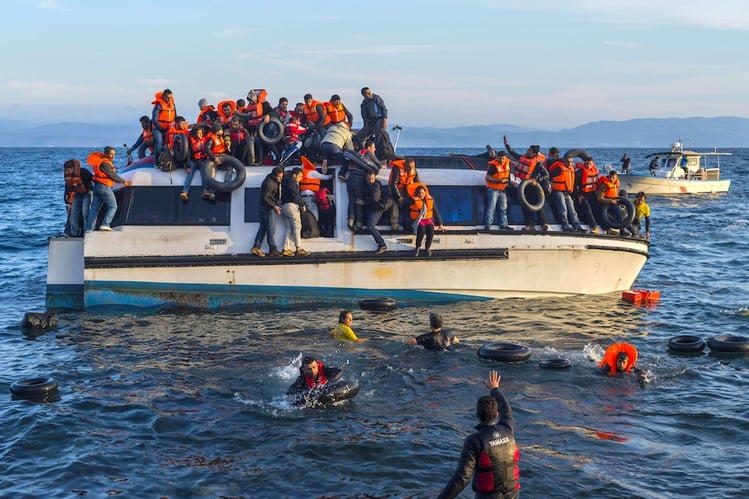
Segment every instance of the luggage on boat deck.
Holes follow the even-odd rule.
[[[320,232],[319,227],[317,221],[312,213],[308,211],[303,211],[301,214],[302,230],[301,234],[302,238],[315,238],[320,236]]]

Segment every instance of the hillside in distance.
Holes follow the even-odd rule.
[[[749,119],[738,117],[693,117],[689,118],[643,118],[624,121],[599,121],[557,131],[520,127],[508,124],[482,125],[446,128],[402,126],[398,140],[398,147],[473,147],[482,148],[487,144],[497,147],[502,145],[502,136],[507,133],[510,143],[518,147],[531,144],[539,144],[545,148],[556,146],[562,148],[585,147],[666,147],[681,138],[686,147],[709,148],[749,147]],[[62,123],[38,125],[15,122],[2,122],[0,126],[0,147],[85,147],[100,148],[106,145],[118,146],[134,143],[140,132],[138,123],[118,124]],[[391,123],[390,132],[392,141],[396,141],[397,131],[391,128],[398,123]]]

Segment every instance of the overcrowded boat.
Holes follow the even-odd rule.
[[[114,189],[119,208],[109,231],[93,231],[80,238],[50,237],[47,285],[47,305],[51,308],[113,306],[184,306],[210,308],[244,304],[291,304],[300,302],[349,303],[373,296],[387,296],[405,304],[444,301],[612,293],[630,289],[649,256],[649,242],[641,238],[563,231],[548,203],[545,208],[550,230],[514,231],[484,228],[487,158],[479,156],[415,157],[420,176],[439,208],[446,231],[436,233],[430,253],[414,256],[415,235],[383,223],[381,233],[389,250],[381,253],[369,232],[350,228],[347,215],[348,193],[338,165],[326,168],[333,178],[322,182],[334,196],[335,215],[332,233],[304,240],[305,256],[257,256],[250,252],[260,224],[258,209],[261,184],[272,166],[242,166],[244,179],[209,200],[202,199],[200,175],[193,177],[187,202],[180,195],[186,176],[185,170],[164,171],[153,167],[152,158],[146,158],[118,173],[132,185],[117,184]],[[511,196],[508,213],[510,226],[518,228],[524,225],[520,204]],[[278,216],[276,240],[281,247],[284,235],[283,223]],[[383,168],[376,178],[386,186],[388,170]]]
[[[620,176],[621,187],[633,195],[638,192],[644,192],[648,195],[672,195],[728,192],[731,181],[720,177],[720,157],[731,156],[731,153],[713,151],[701,152],[684,149],[680,139],[672,145],[670,150],[648,154],[645,158],[652,158],[648,174],[624,174]]]

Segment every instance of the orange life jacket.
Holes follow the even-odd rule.
[[[93,180],[111,188],[115,183],[113,179],[112,179],[101,170],[101,165],[106,162],[110,164],[113,172],[116,173],[115,167],[108,157],[102,151],[95,151],[90,153],[87,159],[87,163],[93,167],[94,171],[94,175]]]
[[[617,370],[616,360],[619,353],[623,352],[628,355],[629,359],[623,371],[628,371],[632,369],[636,362],[638,355],[637,349],[629,343],[619,342],[608,347],[603,357],[598,366],[600,368],[609,367],[609,374],[616,374]]]
[[[574,188],[574,182],[575,178],[574,171],[574,167],[561,160],[557,160],[551,165],[549,169],[551,171],[556,169],[557,173],[552,179],[552,190],[557,191],[572,193]]]
[[[307,190],[311,191],[314,193],[319,192],[321,180],[318,178],[314,178],[309,175],[316,170],[316,167],[310,160],[303,156],[302,155],[301,160],[303,166],[302,169],[303,176],[299,184],[300,192]]]
[[[232,100],[224,100],[217,104],[219,119],[220,122],[224,123],[228,123],[231,117],[236,111],[236,102]],[[228,104],[231,109],[228,115],[225,115],[223,111],[223,107]]]
[[[524,155],[518,159],[515,171],[515,176],[521,180],[525,180],[531,177],[535,168],[537,164],[542,162],[545,160],[545,156],[539,152],[534,158],[528,158]]]
[[[419,186],[423,186],[426,190],[426,184],[420,183],[413,183],[407,186],[407,191],[413,202],[410,206],[410,218],[413,220],[418,220],[422,208],[426,201],[426,212],[423,219],[428,219],[433,218],[434,201],[427,189],[426,196],[423,201],[421,198],[416,197],[416,191]]]
[[[608,175],[603,175],[598,178],[597,185],[597,190],[602,185],[606,185],[606,191],[603,197],[611,199],[619,197],[619,181],[618,176],[613,183]]]
[[[173,95],[168,104],[162,99],[162,92],[157,92],[155,95],[155,100],[151,103],[155,105],[160,105],[160,109],[157,120],[162,130],[168,130],[170,125],[173,123],[176,117],[176,113]]]
[[[191,153],[192,159],[200,161],[208,158],[208,155],[205,150],[207,141],[205,136],[199,140],[197,137],[190,135]]]
[[[585,163],[579,163],[575,166],[581,171],[580,182],[580,190],[584,193],[594,193],[597,187],[599,171],[594,163],[589,169]]]
[[[304,105],[304,112],[307,122],[317,124],[321,117],[320,116],[317,110],[317,105],[322,106],[324,111],[324,104],[317,100],[313,100],[309,106],[306,102]],[[321,124],[324,126],[330,123],[329,116],[325,115]]]
[[[64,178],[67,189],[71,194],[78,193],[86,193],[86,188],[80,174],[80,165],[76,160],[76,165],[70,173],[64,172]]]
[[[509,168],[510,162],[509,158],[505,156],[503,159],[494,159],[488,162],[488,165],[492,165],[496,167],[496,172],[491,175],[492,180],[487,180],[486,183],[487,187],[496,190],[505,190],[509,182],[510,171]]]
[[[223,138],[220,138],[212,132],[206,136],[206,145],[210,139],[212,141],[211,152],[210,150],[212,156],[216,156],[216,155],[225,153],[226,149],[225,144]]]
[[[391,168],[389,182],[392,182],[396,171],[398,171],[398,177],[397,181],[394,185],[402,192],[406,187],[414,182],[417,175],[416,169],[412,172],[408,169],[406,169],[405,160],[400,159],[390,161]]]
[[[328,117],[330,123],[337,123],[346,121],[346,116],[343,104],[339,102],[337,106],[329,102],[324,102],[323,105],[326,113]]]

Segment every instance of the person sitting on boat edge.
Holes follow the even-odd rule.
[[[327,383],[336,381],[341,378],[343,371],[339,368],[325,366],[323,362],[316,359],[312,356],[307,355],[303,359],[300,368],[300,374],[293,384],[287,389],[287,394],[292,394],[326,385]]]
[[[399,214],[398,207],[394,200],[390,196],[387,189],[383,189],[375,173],[369,172],[366,177],[366,185],[363,197],[367,230],[369,231],[378,246],[375,254],[381,254],[388,250],[383,238],[375,226],[385,212],[389,212],[391,226],[397,231]]]
[[[363,342],[367,339],[360,338],[356,335],[351,326],[353,319],[353,313],[349,310],[344,310],[339,313],[338,323],[335,328],[331,329],[329,332],[333,339],[338,340],[343,340],[357,342]]]
[[[425,247],[428,258],[432,256],[431,246],[435,230],[445,231],[442,220],[434,200],[429,193],[425,184],[421,183],[413,183],[408,186],[408,191],[411,198],[411,203],[409,207],[409,211],[416,237],[414,256],[418,257],[420,253],[420,246],[426,235]]]
[[[459,339],[453,334],[443,328],[443,318],[439,313],[431,312],[429,318],[431,332],[403,340],[406,345],[420,345],[429,350],[444,350],[453,344],[459,343]]]
[[[459,463],[453,475],[439,495],[437,499],[451,499],[457,497],[470,481],[477,498],[493,498],[516,499],[519,495],[520,484],[519,479],[520,473],[518,464],[520,453],[514,437],[515,422],[512,409],[506,397],[499,388],[501,379],[497,371],[490,371],[487,385],[490,389],[490,395],[480,397],[477,401],[475,414],[480,423],[475,427],[477,431],[465,438],[462,449]]]

